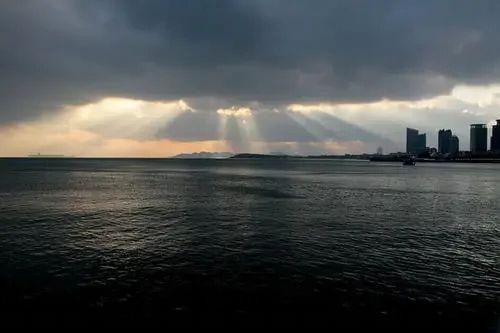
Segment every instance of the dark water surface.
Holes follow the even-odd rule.
[[[2,319],[27,325],[69,323],[78,326],[91,323],[118,325],[252,326],[266,323],[276,326],[317,326],[321,324],[346,328],[381,326],[406,330],[425,328],[494,332],[499,318],[500,274],[500,165],[476,164],[420,164],[415,167],[359,161],[285,160],[165,160],[131,159],[0,159],[0,298]]]

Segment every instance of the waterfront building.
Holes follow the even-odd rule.
[[[493,151],[500,151],[500,119],[498,119],[496,124],[492,126],[492,133],[490,146],[490,150]]]
[[[459,139],[456,135],[452,135],[450,139],[450,146],[449,153],[453,155],[454,155],[458,154],[459,150]]]
[[[442,154],[446,154],[450,153],[450,147],[452,135],[452,132],[449,128],[448,130],[440,129],[438,135],[438,152]]]
[[[409,128],[407,128],[406,147],[406,152],[409,154],[416,154],[414,155],[424,152],[426,149],[426,133],[420,134],[419,135],[419,131],[415,129]]]
[[[487,128],[486,124],[470,124],[470,149],[471,153],[487,152]]]

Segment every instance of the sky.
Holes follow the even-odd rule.
[[[313,154],[374,153],[380,145],[386,152],[405,151],[405,127],[413,127],[427,133],[428,146],[437,146],[437,130],[451,128],[459,136],[461,150],[469,149],[469,125],[475,123],[492,124],[500,115],[500,1],[393,0],[367,1],[355,0],[226,0],[24,0],[0,2],[0,156],[23,156],[34,153],[80,156],[128,156],[161,157],[200,151]]]

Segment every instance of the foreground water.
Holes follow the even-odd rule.
[[[115,325],[257,325],[263,323],[279,326],[328,324],[332,327],[428,327],[450,330],[494,331],[499,317],[500,274],[499,259],[500,237],[500,165],[422,164],[415,167],[359,161],[283,160],[168,160],[123,159],[0,159],[0,300],[3,319],[29,324],[70,322],[75,324],[104,323]]]

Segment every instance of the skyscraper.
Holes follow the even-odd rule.
[[[450,153],[450,145],[452,136],[452,132],[450,129],[446,130],[442,129],[443,130],[439,130],[438,137],[438,152],[442,154],[445,154]]]
[[[497,124],[492,126],[492,133],[490,146],[490,150],[493,151],[500,151],[500,119],[496,120]]]
[[[425,151],[426,149],[426,134],[424,133],[418,135],[418,140],[417,153],[420,153]]]
[[[471,153],[486,152],[487,150],[487,128],[485,124],[470,124],[470,149]]]
[[[457,154],[459,151],[459,140],[457,136],[456,135],[452,135],[450,139],[450,146],[449,153],[453,155]]]
[[[407,128],[407,133],[406,152],[409,154],[418,154],[426,150],[426,134],[419,134],[419,131],[415,129],[409,128]]]

